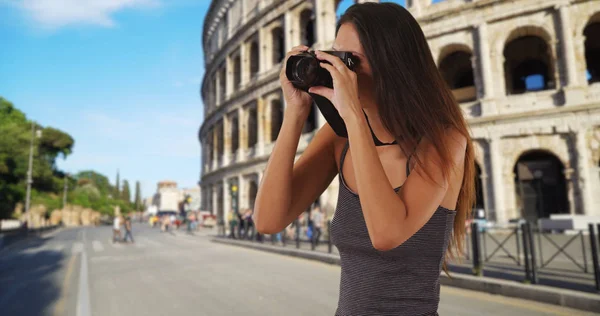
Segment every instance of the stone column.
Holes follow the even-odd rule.
[[[247,110],[242,107],[238,109],[239,134],[238,143],[238,156],[237,161],[241,161],[245,160],[245,153],[248,148],[248,127],[246,113],[247,115]]]
[[[480,178],[482,186],[481,190],[482,190],[484,209],[487,220],[496,220],[495,215],[495,213],[493,219],[491,216],[492,214],[490,202],[488,199],[489,193],[489,188],[488,184],[489,178],[485,170],[485,166],[483,166],[482,171]]]
[[[259,75],[266,71],[268,68],[268,58],[271,56],[268,54],[270,46],[272,44],[269,40],[269,31],[265,27],[261,27],[258,32],[258,37],[259,69],[258,71]]]
[[[498,114],[494,104],[489,101],[494,98],[494,78],[492,72],[491,60],[490,56],[491,52],[489,46],[488,40],[487,23],[484,22],[478,26],[477,39],[478,37],[478,58],[480,58],[480,62],[478,63],[479,71],[477,72],[481,74],[481,82],[483,85],[482,90],[483,94],[482,103],[482,115],[489,115]]]
[[[240,76],[241,80],[240,86],[243,87],[248,84],[250,77],[250,45],[251,41],[249,42],[243,42],[240,46],[240,50],[241,78]],[[237,90],[240,87],[236,87]]]
[[[218,214],[217,206],[218,194],[218,188],[216,184],[212,184],[212,198],[211,202],[212,206],[211,214],[216,215]],[[218,218],[217,220],[219,220]]]
[[[219,106],[225,100],[221,100],[220,96],[221,94],[221,85],[220,82],[224,79],[220,78],[221,71],[220,67],[219,69],[217,69],[215,77],[215,84],[216,86],[214,92],[215,90],[216,95],[213,97],[215,101],[215,106]]]
[[[264,100],[264,113],[264,128],[263,139],[265,144],[270,143],[271,143],[272,133],[271,134],[272,128],[272,102],[273,98],[269,97]]]
[[[225,81],[226,79],[226,85],[225,98],[227,99],[229,95],[233,93],[234,89],[233,88],[233,71],[234,71],[233,67],[233,63],[232,56],[228,56],[226,59],[226,70],[225,72],[226,76]]]
[[[238,176],[238,194],[239,204],[238,209],[247,208],[248,208],[248,197],[246,185],[244,177],[241,173]]]
[[[229,227],[227,220],[228,220],[228,216],[231,210],[231,199],[229,182],[227,178],[226,177],[222,180],[223,186],[223,217],[225,224],[225,229],[227,236],[230,232],[228,231]]]
[[[212,134],[212,138],[213,140],[211,146],[212,144],[212,170],[216,170],[219,166],[218,165],[218,145],[217,147],[218,141],[218,137],[216,129],[216,124],[213,128]]]
[[[575,200],[575,183],[576,179],[574,176],[575,169],[571,168],[564,168],[564,174],[567,190],[567,194],[569,209],[569,214],[583,214],[582,211],[577,208],[577,204]]]
[[[257,99],[257,109],[256,107],[257,115],[257,139],[256,152],[257,156],[261,156],[264,154],[265,136],[266,123],[265,120],[265,99],[260,95]]]
[[[315,1],[315,10],[317,34],[317,38],[316,40],[317,44],[316,46],[324,49],[331,46],[335,38],[336,13],[336,7],[335,0],[322,0],[318,1]]]
[[[505,196],[503,180],[504,168],[501,150],[501,137],[495,136],[489,139],[488,139],[490,151],[490,161],[492,172],[492,177],[494,198],[493,213],[495,213],[496,222],[499,224],[506,224],[508,221],[508,216],[505,204]]]
[[[224,115],[223,118],[223,125],[224,133],[223,131],[224,149],[224,155],[223,164],[225,165],[229,165],[232,159],[233,154],[231,150],[231,136],[232,138],[231,131],[231,123],[229,115]]]
[[[298,17],[296,12],[290,11],[286,11],[284,17],[284,27],[285,49],[286,53],[290,51],[294,46],[298,45],[298,40],[295,38],[299,36],[298,26],[296,26]]]
[[[582,208],[581,213],[587,215],[595,215],[600,214],[600,210],[593,210],[593,197],[592,174],[590,166],[591,162],[591,154],[587,145],[587,129],[582,128],[576,132],[577,164],[577,171],[579,182],[579,187],[581,190],[581,204]]]
[[[577,66],[575,56],[573,36],[572,36],[569,10],[569,6],[562,4],[564,5],[560,5],[558,9],[560,18],[561,38],[561,50],[563,51],[564,65],[566,68],[564,73],[566,81],[566,85],[570,86],[574,86],[578,85]]]
[[[406,3],[407,7],[413,16],[417,17],[421,15],[422,10],[422,6],[420,2],[420,0],[406,0]]]

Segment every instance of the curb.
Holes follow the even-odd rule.
[[[592,312],[596,312],[600,311],[600,295],[540,285],[530,285],[506,280],[453,273],[451,279],[442,270],[440,280],[440,284],[442,285],[499,295],[529,300]],[[231,245],[279,254],[339,265],[341,260],[338,255],[323,253],[307,250],[299,250],[291,247],[287,248],[227,239],[212,236],[211,241],[217,243]]]

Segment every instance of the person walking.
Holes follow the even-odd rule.
[[[125,221],[124,225],[125,231],[125,235],[123,239],[123,242],[127,243],[127,238],[131,239],[131,243],[134,243],[134,240],[132,234],[132,221],[130,216],[126,216],[128,217],[125,217]]]
[[[331,240],[339,251],[341,270],[336,315],[437,315],[440,297],[440,273],[448,260],[461,255],[465,236],[465,222],[474,205],[476,177],[473,142],[462,110],[438,69],[423,31],[409,11],[397,4],[386,2],[366,2],[351,5],[337,21],[332,49],[348,56],[344,59],[326,52],[314,51],[315,63],[307,62],[332,77],[330,86],[301,87],[287,78],[289,57],[307,52],[310,47],[300,46],[292,49],[281,64],[280,80],[286,107],[280,133],[269,157],[256,197],[254,222],[260,233],[276,233],[308,208],[325,190],[337,175],[339,183],[338,201],[331,227]],[[312,95],[320,95],[338,112],[342,122],[326,123],[316,133],[297,161],[295,159],[302,127],[313,107]]]
[[[113,243],[119,242],[121,239],[121,220],[120,216],[115,216],[113,220]]]
[[[319,206],[317,206],[311,211],[312,216],[313,230],[313,238],[312,240],[316,248],[319,244],[320,238],[321,237],[324,219],[324,215],[323,212]]]

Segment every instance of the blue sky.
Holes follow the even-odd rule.
[[[168,179],[177,181],[180,187],[190,187],[198,182],[200,167],[200,148],[197,138],[198,128],[203,118],[202,104],[198,91],[204,70],[201,43],[202,23],[210,1],[178,0],[62,0],[0,0],[0,37],[3,43],[0,53],[0,95],[11,101],[30,118],[44,125],[58,128],[72,135],[76,141],[73,154],[65,160],[59,158],[58,167],[70,173],[90,168],[105,174],[114,183],[118,168],[122,179],[127,179],[131,183],[140,179],[144,196],[148,196],[155,191],[157,181]]]

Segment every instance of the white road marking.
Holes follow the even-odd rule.
[[[79,253],[83,251],[83,243],[81,242],[74,242],[72,248],[72,253]]]
[[[62,252],[65,246],[62,244],[57,244],[52,247],[52,251],[58,252]]]
[[[138,238],[138,240],[141,239],[143,242],[152,246],[161,246],[161,243],[155,241],[147,238],[142,238]]]
[[[88,266],[87,255],[84,250],[81,254],[81,261],[80,271],[78,292],[77,309],[77,316],[91,316],[90,301],[89,291],[88,274]],[[85,243],[85,231],[82,237]]]
[[[117,242],[118,243],[110,243],[111,246],[118,249],[122,249],[123,247],[123,245]]]
[[[100,242],[96,240],[94,241],[93,241],[92,245],[95,252],[100,252],[104,250],[104,248],[101,242]]]

